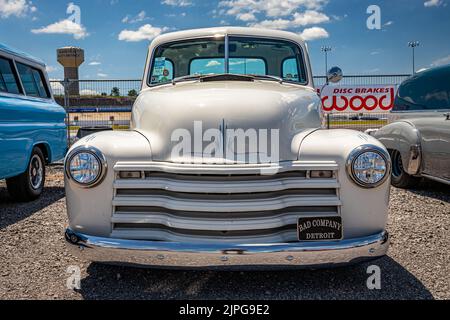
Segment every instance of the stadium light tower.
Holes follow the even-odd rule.
[[[408,47],[412,48],[412,56],[413,70],[413,74],[415,74],[416,73],[415,68],[415,48],[420,46],[420,42],[418,41],[412,41],[408,42]]]
[[[322,46],[321,49],[322,53],[323,51],[325,55],[325,75],[327,75],[328,71],[328,53],[332,51],[332,47],[330,46]]]

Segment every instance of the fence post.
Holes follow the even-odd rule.
[[[327,129],[329,130],[331,128],[330,123],[330,113],[327,113]]]
[[[64,89],[64,107],[66,111],[67,123],[67,142],[69,149],[71,145],[70,136],[70,129],[71,125],[70,120],[70,98],[69,91],[70,81],[67,77],[60,83],[63,85]]]

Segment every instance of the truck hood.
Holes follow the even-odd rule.
[[[253,82],[235,81],[201,82],[186,82],[147,89],[140,94],[133,107],[131,127],[145,136],[150,141],[153,161],[186,162],[209,162],[211,155],[216,158],[225,158],[232,162],[255,162],[255,154],[259,163],[276,161],[272,159],[263,158],[263,154],[269,156],[278,144],[278,161],[296,160],[298,155],[292,145],[295,136],[299,134],[321,126],[320,113],[320,100],[313,88],[275,82],[258,80]],[[258,141],[246,139],[243,146],[234,139],[233,133],[238,134],[245,132],[254,139],[255,133]],[[221,149],[223,153],[210,150],[214,144],[214,149]],[[264,149],[264,135],[268,141]],[[230,153],[234,153],[234,159],[230,158]],[[241,157],[246,154],[246,161]],[[252,161],[248,156],[253,156]]]

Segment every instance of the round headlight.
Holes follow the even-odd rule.
[[[389,156],[383,149],[373,146],[365,146],[360,148],[359,148],[352,153],[347,164],[350,177],[359,185],[363,187],[372,188],[379,186],[386,181],[390,174],[390,161]]]
[[[86,187],[91,187],[98,183],[104,175],[106,170],[106,162],[102,154],[98,150],[94,149],[86,149],[82,148],[84,149],[74,150],[69,156],[66,163],[66,170],[69,177],[79,184]]]

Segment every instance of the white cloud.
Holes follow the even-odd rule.
[[[330,21],[330,18],[326,15],[320,12],[315,11],[311,10],[308,10],[303,13],[295,13],[294,16],[293,24],[296,26],[303,26],[322,23]]]
[[[256,23],[250,24],[250,26],[258,28],[273,29],[286,29],[290,28],[292,21],[284,19],[278,19],[274,20],[264,20],[260,22]]]
[[[429,1],[425,1],[424,4],[425,7],[437,7],[442,5],[443,3],[443,1],[441,0],[427,0]]]
[[[101,62],[95,61],[90,62],[88,65],[91,66],[96,66],[101,65]]]
[[[130,15],[128,15],[122,19],[122,22],[125,23],[136,23],[141,22],[148,19],[148,18],[145,11],[141,11],[134,17],[130,17]]]
[[[327,38],[329,37],[329,33],[324,29],[319,27],[311,27],[313,28],[304,29],[302,33],[300,34],[302,38],[306,41],[310,41],[318,39]]]
[[[259,59],[244,59],[246,60],[230,61],[229,64],[230,66],[235,65],[239,65],[258,62],[261,60]]]
[[[242,13],[237,15],[237,19],[243,21],[255,21],[256,19],[255,15],[252,13]]]
[[[30,31],[35,34],[68,34],[72,35],[76,39],[83,39],[90,35],[89,34],[85,27],[72,21],[66,19],[49,25],[45,27],[38,29],[34,29]]]
[[[431,66],[439,66],[443,65],[450,64],[450,55],[449,54],[448,56],[438,59],[432,62]]]
[[[206,66],[207,67],[211,67],[220,66],[221,64],[220,62],[215,60],[212,60],[208,62]]]
[[[104,78],[108,77],[108,75],[104,73],[97,73],[97,76],[103,78]]]
[[[268,20],[264,20],[260,22],[251,24],[250,25],[254,27],[264,28],[271,29],[283,29],[296,28],[305,26],[313,24],[318,24],[330,21],[329,17],[323,13],[312,10],[308,10],[303,13],[295,13],[292,20],[282,19]]]
[[[22,17],[27,15],[25,14],[36,12],[37,8],[33,5],[31,1],[23,0],[0,0],[0,17],[3,18],[8,18],[11,16]]]
[[[180,7],[184,7],[191,6],[193,5],[192,1],[188,0],[163,0],[161,3],[166,5]]]
[[[133,42],[137,42],[145,40],[152,40],[163,32],[168,30],[169,29],[165,27],[161,28],[155,27],[149,24],[147,24],[137,29],[139,30],[128,30],[126,29],[121,31],[118,37],[118,39],[122,41]]]
[[[51,73],[59,70],[58,69],[58,68],[53,66],[47,65],[46,67],[46,71],[47,73]]]
[[[328,3],[328,0],[282,0],[284,1],[276,0],[224,0],[219,2],[219,7],[224,8],[222,13],[229,15],[237,16],[244,13],[263,13],[267,16],[272,17],[277,17],[290,15],[300,8],[304,8],[310,10],[318,10]]]

